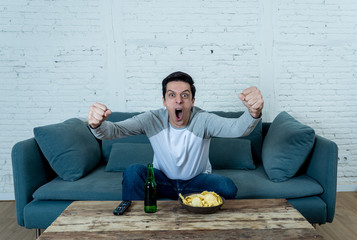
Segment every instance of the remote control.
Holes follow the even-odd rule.
[[[114,215],[122,215],[131,204],[131,201],[122,201],[116,208],[113,212]]]

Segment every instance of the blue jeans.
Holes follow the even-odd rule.
[[[157,186],[157,194],[158,198],[167,198],[177,200],[179,193],[183,194],[206,191],[213,191],[227,199],[234,199],[236,196],[237,188],[231,179],[217,174],[205,174],[203,173],[189,180],[174,180],[170,179],[161,171],[154,168],[155,179]],[[135,164],[128,167],[123,174],[122,189],[122,196],[123,200],[144,200],[144,188],[146,180],[147,170],[146,166],[138,164]]]

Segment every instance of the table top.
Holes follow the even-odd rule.
[[[198,239],[302,239],[323,239],[306,219],[284,199],[247,199],[243,200],[227,200],[218,212],[211,214],[198,214],[192,213],[182,208],[178,201],[158,201],[158,211],[154,213],[145,213],[143,201],[133,201],[129,209],[121,216],[113,215],[113,211],[119,203],[118,201],[75,201],[48,227],[39,238],[43,240],[48,239],[179,239],[183,238]]]

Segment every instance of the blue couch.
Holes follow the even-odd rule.
[[[98,149],[95,147],[88,150],[93,151],[87,159],[99,153],[99,160],[86,169],[73,179],[66,179],[64,173],[66,166],[62,169],[49,160],[49,156],[44,144],[52,150],[59,150],[63,136],[56,136],[67,131],[62,130],[56,133],[53,129],[63,127],[63,123],[43,127],[35,132],[35,137],[16,143],[12,150],[12,159],[17,217],[18,224],[27,228],[46,229],[62,212],[72,201],[81,200],[121,200],[121,186],[123,170],[132,163],[139,163],[144,164],[152,160],[152,150],[147,146],[151,146],[146,136],[139,135],[126,138],[107,141],[100,141],[94,138],[90,132],[85,121],[77,119],[65,122],[69,133],[77,130],[71,130],[71,124],[76,124],[85,130],[86,137],[72,137],[68,141],[73,140],[77,143],[86,139],[91,140],[92,145],[98,144]],[[238,187],[237,199],[271,198],[285,198],[311,223],[321,224],[333,221],[335,209],[337,173],[337,147],[335,143],[314,133],[310,148],[304,150],[295,141],[296,149],[289,149],[284,146],[290,155],[296,156],[305,151],[304,159],[293,173],[282,179],[277,179],[272,170],[272,163],[265,162],[271,156],[270,161],[280,157],[270,151],[280,151],[277,144],[284,145],[286,139],[279,143],[279,139],[273,139],[277,133],[288,132],[289,125],[285,126],[284,132],[277,128],[283,123],[274,120],[272,123],[260,122],[252,133],[247,137],[235,139],[211,139],[210,160],[213,167],[213,172],[230,177]],[[113,121],[120,121],[138,114],[114,112],[108,120]],[[213,112],[224,117],[237,117],[243,112]],[[68,165],[72,163],[69,158],[65,155],[66,159],[62,159]],[[51,139],[57,145],[51,146]],[[61,152],[56,157],[64,157]],[[72,154],[69,150],[63,154]],[[40,134],[43,129],[48,131]],[[295,132],[294,136],[300,135]],[[87,142],[84,146],[89,146]]]

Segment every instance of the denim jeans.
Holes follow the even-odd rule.
[[[154,169],[155,180],[157,185],[157,194],[158,198],[171,199],[177,200],[179,194],[195,193],[205,191],[213,191],[227,199],[234,199],[237,192],[237,188],[231,179],[217,174],[207,174],[203,173],[189,180],[174,180],[170,179],[161,171],[157,169]],[[147,170],[146,166],[138,164],[135,164],[128,167],[123,174],[122,189],[122,196],[123,200],[144,200],[144,188],[146,180]]]

